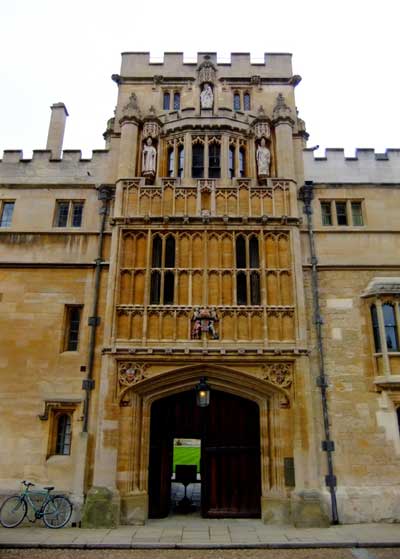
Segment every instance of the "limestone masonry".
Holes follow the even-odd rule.
[[[324,158],[305,148],[308,135],[296,108],[294,90],[302,78],[292,73],[290,54],[266,54],[263,64],[252,64],[248,53],[232,53],[230,63],[218,63],[216,53],[198,53],[197,63],[184,63],[182,53],[165,53],[163,63],[151,63],[149,53],[123,53],[120,74],[111,76],[118,90],[117,104],[104,133],[105,147],[84,160],[80,151],[62,149],[68,111],[63,103],[53,103],[46,150],[35,150],[31,159],[24,159],[22,151],[5,151],[0,164],[0,335],[1,400],[0,495],[14,492],[23,478],[67,493],[75,503],[74,521],[88,527],[146,523],[147,519],[181,513],[183,505],[170,496],[178,480],[173,476],[173,439],[199,439],[202,465],[195,481],[201,484],[199,510],[206,518],[261,517],[266,524],[293,524],[306,527],[341,523],[400,522],[400,222],[400,149],[380,154],[362,148],[350,159],[339,149],[328,149]]]

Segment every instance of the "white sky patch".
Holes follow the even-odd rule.
[[[186,60],[195,58],[197,51],[216,51],[221,61],[229,58],[230,52],[250,52],[253,60],[263,59],[263,52],[293,52],[293,71],[304,79],[296,89],[297,106],[310,134],[308,146],[321,145],[317,155],[322,155],[325,147],[343,147],[347,156],[352,156],[356,147],[370,147],[382,152],[389,147],[399,147],[400,110],[397,105],[400,86],[398,31],[400,4],[395,0],[383,0],[378,4],[369,0],[362,2],[338,0],[331,2],[316,0],[273,2],[226,0],[176,0],[172,3],[159,0],[140,2],[133,0],[71,0],[64,2],[53,0],[14,0],[2,4],[0,44],[1,59],[0,66],[0,157],[4,149],[22,149],[28,158],[32,149],[44,149],[46,142],[51,103],[62,101],[66,104],[69,114],[64,144],[65,149],[81,149],[84,156],[90,156],[91,150],[105,147],[102,135],[116,103],[118,89],[109,76],[120,71],[120,52],[125,51],[150,51],[153,58],[161,58],[165,51],[184,51]]]

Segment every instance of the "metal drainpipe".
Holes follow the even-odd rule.
[[[333,462],[334,442],[331,438],[330,433],[329,416],[327,398],[326,392],[328,387],[327,378],[325,373],[323,340],[322,331],[323,321],[321,313],[319,298],[318,273],[318,260],[316,255],[312,216],[313,181],[305,181],[304,185],[300,190],[300,198],[304,204],[304,212],[307,218],[308,231],[312,270],[311,276],[314,313],[314,322],[316,330],[319,367],[319,376],[317,379],[317,384],[321,391],[321,401],[322,405],[325,439],[322,443],[322,450],[326,452],[327,459],[328,475],[325,476],[325,482],[330,491],[332,519],[332,524],[339,524],[336,495],[336,490],[337,481],[334,473]]]
[[[91,392],[94,388],[93,370],[96,335],[96,330],[100,323],[100,318],[97,314],[98,308],[99,292],[101,272],[103,246],[105,225],[108,212],[109,202],[112,196],[112,190],[107,186],[103,185],[99,187],[98,198],[102,203],[99,212],[101,216],[101,222],[99,234],[98,249],[98,253],[95,262],[95,275],[92,314],[88,319],[88,323],[90,330],[89,346],[88,351],[87,371],[86,378],[83,380],[82,387],[85,392],[85,396],[83,414],[83,423],[82,432],[88,433],[89,410],[90,396]]]

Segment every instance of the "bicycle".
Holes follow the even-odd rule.
[[[42,488],[47,491],[38,490],[30,492],[29,488],[36,484],[23,480],[22,483],[25,487],[20,494],[8,497],[3,503],[0,508],[0,524],[6,528],[12,528],[16,527],[23,521],[25,517],[32,523],[39,519],[43,519],[45,525],[49,528],[60,528],[66,525],[72,514],[73,505],[68,498],[62,495],[54,495],[50,492],[55,488],[50,486]],[[40,508],[31,498],[37,496],[44,496]],[[34,519],[29,518],[28,511],[29,505],[34,512]]]

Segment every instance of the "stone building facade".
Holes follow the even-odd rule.
[[[200,438],[202,451],[201,482],[202,515],[212,517],[261,517],[265,523],[293,523],[301,527],[331,523],[400,520],[400,466],[399,227],[396,218],[400,204],[400,150],[388,150],[385,155],[359,149],[356,158],[346,159],[340,150],[328,150],[325,159],[306,149],[307,134],[295,106],[294,89],[301,79],[292,73],[290,54],[266,54],[264,64],[251,64],[249,54],[233,53],[229,64],[217,63],[216,53],[199,53],[197,63],[184,63],[181,53],[165,53],[163,63],[151,63],[148,53],[123,53],[121,73],[112,77],[119,88],[115,116],[107,122],[105,150],[94,151],[91,159],[82,159],[80,151],[62,150],[67,110],[61,102],[53,105],[46,150],[34,151],[32,159],[24,159],[21,151],[5,151],[0,166],[0,248],[1,408],[0,489],[3,494],[17,487],[21,479],[53,484],[70,494],[75,503],[76,520],[87,526],[133,524],[169,514],[173,438]],[[210,389],[210,405],[198,408],[194,390],[203,376]]]

